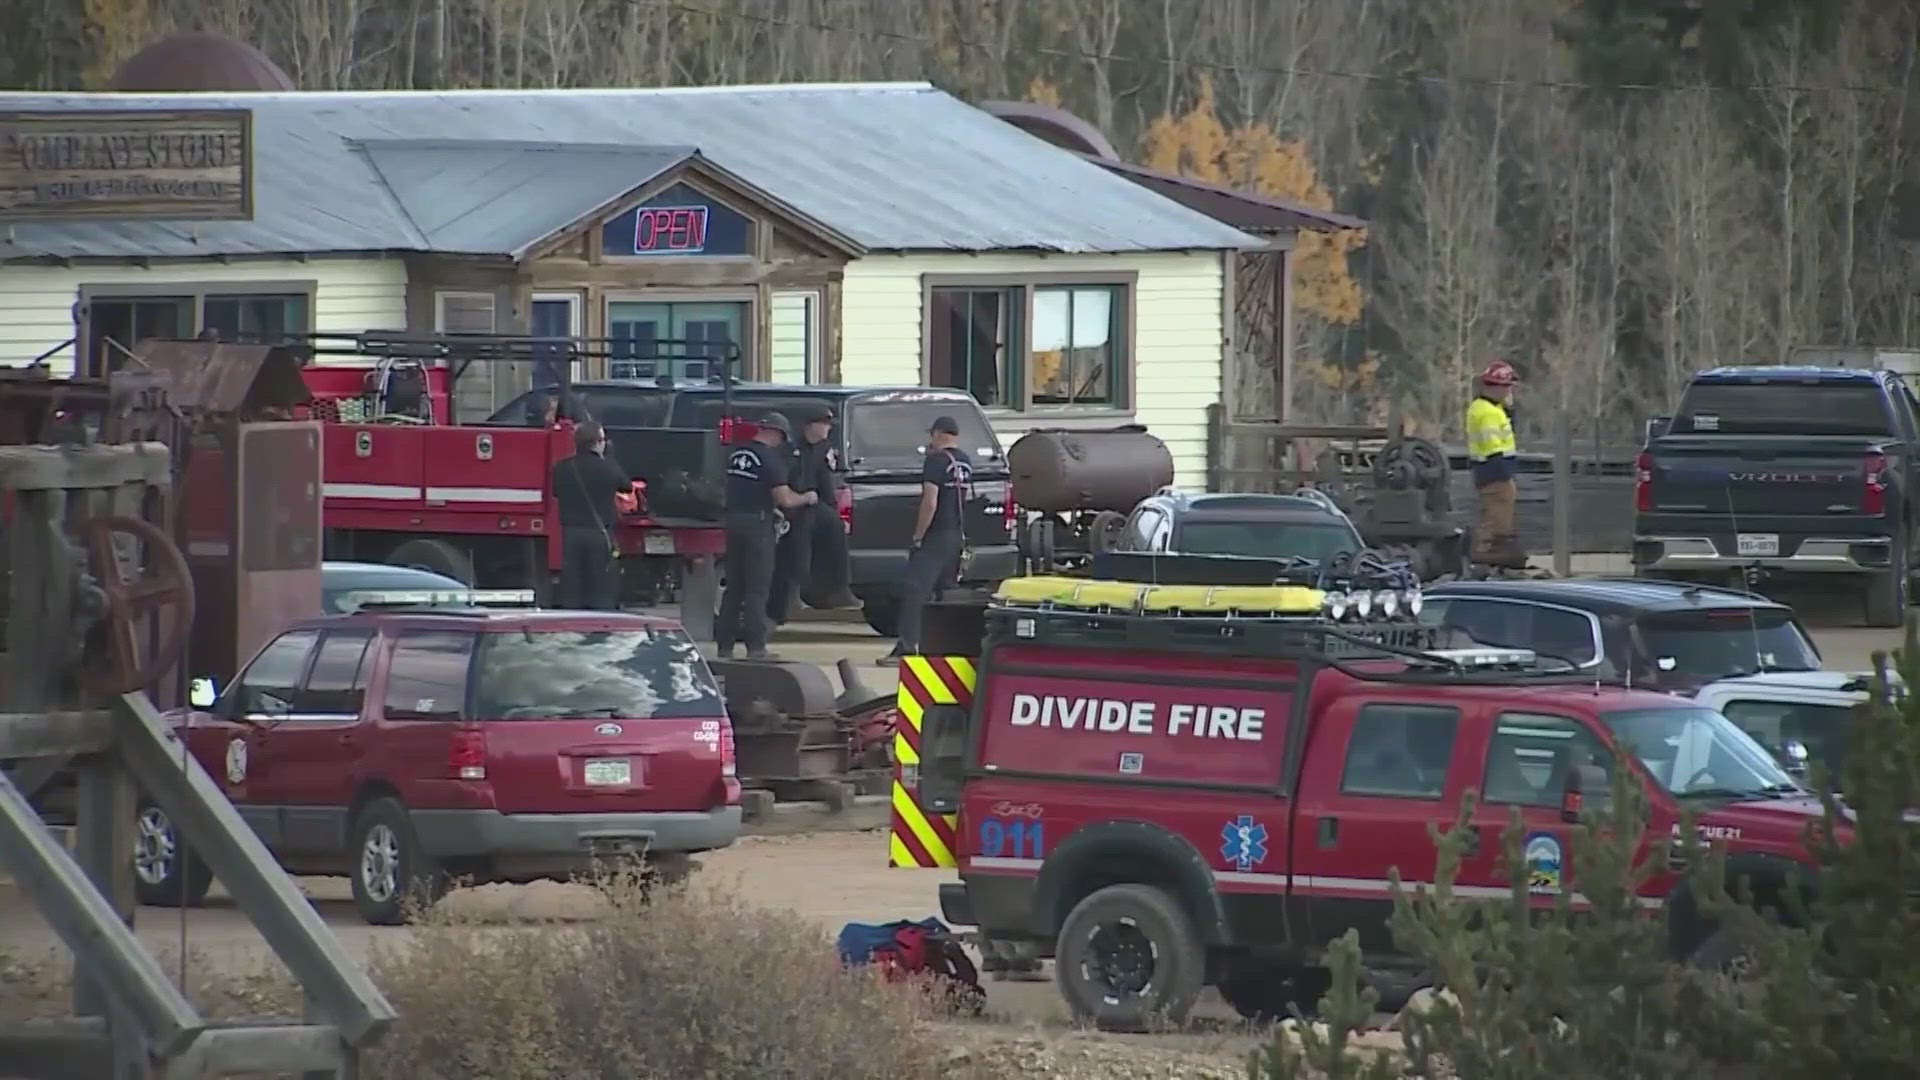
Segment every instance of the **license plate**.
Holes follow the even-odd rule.
[[[1778,534],[1740,534],[1736,536],[1737,554],[1744,557],[1769,557],[1778,555],[1780,548]]]
[[[594,786],[617,786],[631,784],[631,761],[625,758],[593,759],[586,762],[584,768],[584,779],[586,784]]]
[[[653,555],[672,555],[675,551],[674,539],[671,533],[665,532],[646,532],[643,538],[643,549],[646,554]]]

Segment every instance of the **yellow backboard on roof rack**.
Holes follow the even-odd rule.
[[[1320,614],[1326,596],[1321,590],[1296,585],[1246,586],[1168,585],[1084,579],[1060,576],[1034,576],[1006,579],[995,593],[994,601],[1004,604],[1094,610],[1130,611],[1146,614],[1180,612],[1198,615],[1257,614],[1308,616]]]

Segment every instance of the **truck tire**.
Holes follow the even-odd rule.
[[[428,906],[447,890],[446,874],[422,849],[406,811],[396,799],[385,797],[371,800],[355,818],[349,855],[351,888],[356,908],[369,925],[401,925],[414,913],[413,905]]]
[[[1893,564],[1888,570],[1874,574],[1869,578],[1865,602],[1865,622],[1872,627],[1899,627],[1904,624],[1910,599],[1910,578],[1903,536],[1896,536]]]
[[[1099,889],[1079,902],[1066,917],[1060,931],[1055,962],[1056,979],[1073,1013],[1107,1031],[1139,1032],[1158,1022],[1183,1023],[1205,982],[1206,954],[1193,923],[1174,897],[1162,888],[1140,884],[1122,884]]]
[[[898,627],[899,605],[897,597],[889,593],[873,593],[862,597],[862,615],[867,624],[879,635],[885,637],[898,637]]]
[[[212,882],[212,872],[185,844],[173,823],[156,803],[143,798],[137,809],[134,856],[134,882],[136,898],[142,905],[168,907],[197,907],[203,903]]]
[[[390,565],[410,567],[444,575],[470,587],[474,584],[475,576],[472,560],[467,554],[452,544],[441,540],[426,538],[417,538],[403,542],[392,550],[384,561]]]

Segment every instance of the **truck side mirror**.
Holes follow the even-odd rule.
[[[1586,810],[1604,811],[1611,806],[1611,784],[1605,768],[1593,765],[1579,765],[1569,770],[1561,805],[1561,820],[1576,824]]]
[[[1783,767],[1786,772],[1797,779],[1804,779],[1808,772],[1809,750],[1800,739],[1789,739],[1783,744],[1781,756]]]
[[[189,703],[193,708],[203,710],[212,707],[217,699],[217,685],[212,678],[202,677],[191,679],[189,691]]]

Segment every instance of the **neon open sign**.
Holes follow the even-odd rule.
[[[704,250],[707,240],[709,207],[696,205],[685,206],[641,207],[636,212],[634,247],[635,254],[662,253],[698,253]]]

